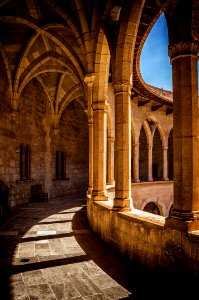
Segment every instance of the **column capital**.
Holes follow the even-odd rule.
[[[100,110],[104,110],[106,113],[107,109],[107,104],[104,103],[104,101],[96,101],[98,102],[94,102],[92,105],[92,107],[93,111]]]
[[[107,139],[108,141],[113,142],[115,141],[114,137],[110,136],[108,136]]]
[[[171,60],[171,62],[175,59],[181,57],[190,56],[194,56],[192,57],[198,58],[197,54],[199,50],[199,41],[189,41],[185,42],[181,42],[170,44],[168,47],[168,54]]]
[[[148,151],[149,150],[153,148],[153,144],[147,144]]]
[[[129,93],[130,96],[131,94],[131,90],[132,86],[128,83],[117,82],[113,84],[114,88],[114,94],[125,93]]]
[[[139,147],[139,143],[140,144],[138,141],[137,143],[133,143],[132,145],[134,148]]]
[[[18,122],[19,112],[16,110],[12,110],[10,111],[11,115],[11,118],[13,122]]]
[[[93,73],[89,73],[85,75],[84,80],[84,81],[88,87],[93,87],[94,82],[96,75]]]
[[[166,151],[167,149],[168,151],[168,146],[162,146],[162,149]]]

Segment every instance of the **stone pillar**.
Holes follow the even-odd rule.
[[[114,138],[112,137],[108,137],[107,142],[107,184],[109,185],[113,185],[114,183]]]
[[[91,73],[92,74],[87,74],[84,79],[84,80],[86,84],[86,92],[88,107],[87,113],[88,117],[88,121],[89,137],[89,184],[87,193],[90,195],[92,194],[93,186],[93,112],[92,108],[93,92],[93,85],[95,77],[95,75]]]
[[[148,144],[147,146],[148,150],[148,180],[149,182],[153,181],[152,168],[152,164],[153,160],[152,157],[152,153],[153,145]]]
[[[115,190],[114,209],[123,210],[128,210],[132,207],[131,190],[131,105],[130,107],[131,86],[127,84],[118,84],[114,86],[115,100]]]
[[[100,101],[93,103],[93,155],[93,189],[92,193],[94,201],[103,200],[108,200],[108,197],[106,195],[106,165],[107,143],[107,112],[105,103]]]
[[[139,177],[139,143],[134,143],[133,146],[133,176],[134,182],[140,182]]]
[[[163,180],[165,181],[169,180],[168,177],[168,146],[164,146],[162,147],[163,151]]]
[[[171,216],[186,221],[194,220],[199,218],[199,131],[198,100],[198,78],[197,63],[198,59],[197,54],[199,50],[199,42],[194,42],[190,43],[185,43],[174,44],[169,46],[169,54],[171,59],[172,67],[173,91],[173,116],[174,154],[174,202]]]

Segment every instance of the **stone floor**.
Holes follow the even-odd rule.
[[[118,299],[174,299],[170,293],[168,283],[163,284],[163,289],[157,290],[158,283],[143,274],[138,272],[125,260],[106,245],[94,234],[87,223],[86,214],[86,200],[82,197],[69,196],[52,202],[44,203],[30,203],[19,207],[12,210],[9,216],[1,222],[0,231],[0,300],[17,299],[23,300],[38,299],[44,300],[47,299],[107,299],[111,300]],[[170,296],[168,298],[166,290]]]

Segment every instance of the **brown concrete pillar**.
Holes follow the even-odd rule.
[[[94,102],[93,105],[93,161],[93,189],[92,193],[94,201],[101,200],[108,200],[108,197],[106,195],[106,166],[107,144],[107,113],[106,106],[104,102]]]
[[[199,50],[199,43],[181,43],[169,46],[169,53],[171,58],[173,83],[173,115],[174,155],[174,202],[171,216],[183,220],[188,220],[198,219],[199,215],[199,130],[198,99],[198,78],[197,63],[198,59],[197,54]]]
[[[168,179],[169,181],[168,176],[168,146],[164,146],[162,147],[163,151],[163,180],[167,181]]]
[[[134,143],[133,146],[133,176],[134,182],[140,182],[139,177],[139,143]]]
[[[115,190],[114,209],[120,209],[124,210],[126,209],[130,209],[132,205],[131,192],[131,109],[130,102],[131,90],[131,86],[127,84],[118,84],[114,86],[115,100]]]
[[[114,183],[114,138],[112,137],[108,137],[107,142],[107,184],[109,185],[113,185]]]
[[[153,181],[152,168],[152,164],[153,160],[152,157],[152,153],[153,145],[148,144],[147,146],[148,150],[148,180],[149,182]]]
[[[95,76],[92,72],[91,74],[87,74],[84,79],[84,81],[86,84],[86,94],[88,106],[87,112],[88,118],[89,139],[89,184],[87,193],[90,195],[91,193],[92,195],[93,185],[93,112],[92,108],[93,94],[93,87]]]

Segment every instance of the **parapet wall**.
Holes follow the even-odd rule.
[[[197,232],[187,233],[183,226],[176,225],[173,219],[155,215],[149,213],[134,209],[130,212],[119,212],[112,209],[112,201],[98,201],[94,202],[89,196],[87,199],[87,214],[89,222],[95,233],[96,233],[106,242],[127,258],[132,262],[145,267],[151,270],[160,270],[185,272],[194,275],[199,275],[199,236],[197,236]]]

